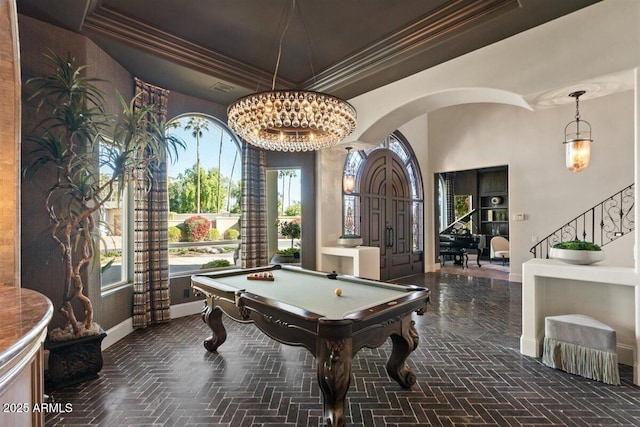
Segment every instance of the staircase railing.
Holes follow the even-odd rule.
[[[576,240],[588,241],[603,246],[634,230],[634,183],[613,195],[581,214],[541,240],[529,250],[536,258],[549,258],[549,249],[555,244],[563,241]]]

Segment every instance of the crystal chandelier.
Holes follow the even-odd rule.
[[[586,91],[577,91],[568,95],[575,98],[576,102],[576,111],[575,120],[567,124],[565,128],[565,143],[566,166],[569,171],[574,172],[579,172],[587,168],[590,162],[591,144],[593,141],[591,138],[591,127],[588,122],[580,119],[579,106],[579,97],[583,95]],[[574,123],[576,128],[575,132],[568,132],[568,127]],[[584,125],[582,131],[580,128],[581,123]]]
[[[299,90],[275,90],[275,85],[282,47],[282,42],[295,8],[295,0],[292,0],[293,4],[290,16],[281,36],[276,66],[270,91],[259,92],[240,98],[230,105],[227,111],[229,127],[239,136],[251,144],[268,150],[297,152],[317,150],[332,147],[354,131],[356,124],[356,111],[349,103],[334,96],[318,92]]]
[[[272,90],[253,94],[239,99],[228,108],[228,124],[234,132],[251,144],[268,150],[285,151],[308,151],[332,147],[354,131],[356,124],[356,111],[350,104],[340,99],[324,93],[298,90]]]

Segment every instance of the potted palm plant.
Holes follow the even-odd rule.
[[[150,112],[154,106],[133,109],[133,101],[129,104],[118,94],[123,112],[116,116],[106,113],[104,94],[94,84],[98,80],[83,76],[86,66],[76,66],[74,58],[69,55],[65,60],[51,52],[47,57],[51,70],[49,74],[30,79],[26,85],[33,90],[28,99],[37,103],[38,113],[42,120],[28,139],[36,148],[30,153],[23,169],[23,177],[28,180],[37,173],[45,177],[48,186],[45,190],[43,212],[50,221],[44,235],[53,240],[59,251],[58,261],[63,265],[64,277],[52,277],[60,286],[60,302],[57,309],[64,317],[64,325],[50,330],[47,342],[50,351],[49,372],[56,372],[54,350],[66,343],[94,336],[104,337],[104,332],[94,320],[93,306],[85,291],[84,275],[87,268],[95,263],[99,256],[98,243],[100,239],[98,221],[100,210],[115,195],[121,195],[128,184],[142,174],[152,179],[158,160],[178,154],[176,149],[184,144],[175,137],[165,135],[163,123],[158,122]],[[97,370],[102,368],[99,340],[97,354],[84,352],[80,363],[65,361],[56,375],[69,376],[95,376],[85,362],[97,359]],[[64,383],[77,382],[73,378],[60,378],[52,382]],[[109,174],[105,176],[100,169],[107,166]],[[81,310],[83,317],[76,315],[76,308]],[[67,348],[60,351],[64,354],[72,353]]]

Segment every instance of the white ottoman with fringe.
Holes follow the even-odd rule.
[[[547,366],[606,383],[616,385],[620,385],[616,344],[616,331],[607,325],[589,316],[577,314],[551,316],[545,318],[545,331],[544,346],[542,362]]]

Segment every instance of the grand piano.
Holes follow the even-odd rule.
[[[442,265],[444,266],[447,258],[452,259],[454,263],[468,268],[468,254],[471,249],[477,251],[477,264],[480,268],[480,256],[482,251],[484,239],[483,236],[471,234],[471,231],[464,227],[464,223],[468,222],[478,209],[474,209],[465,215],[447,226],[439,235],[439,253]]]

